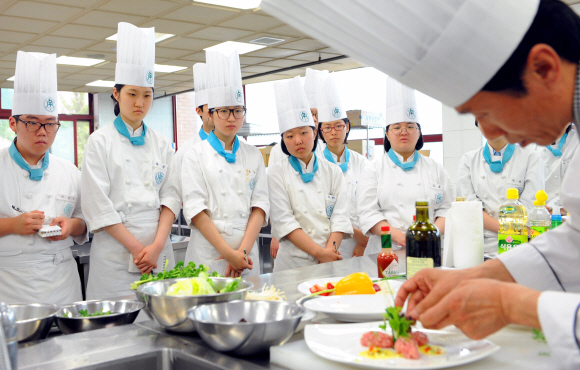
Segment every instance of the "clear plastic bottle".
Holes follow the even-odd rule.
[[[500,254],[508,251],[515,247],[528,241],[528,233],[527,229],[528,217],[525,207],[519,200],[519,194],[517,188],[509,188],[506,195],[507,201],[500,208],[498,217],[499,221],[498,248],[498,253]]]
[[[530,226],[531,230],[530,239],[531,240],[545,232],[549,230],[551,225],[551,216],[545,206],[548,196],[544,190],[539,190],[536,194],[534,204],[534,209],[530,212],[529,217]]]

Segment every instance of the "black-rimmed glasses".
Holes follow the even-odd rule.
[[[244,107],[242,108],[233,108],[235,109],[219,108],[213,109],[209,112],[211,113],[216,112],[217,113],[219,118],[223,120],[227,120],[230,116],[232,113],[234,116],[234,118],[239,119],[244,118],[246,114],[246,108]]]
[[[61,125],[57,120],[57,122],[41,123],[33,121],[26,121],[19,118],[21,117],[15,116],[14,116],[16,120],[18,120],[24,123],[26,127],[27,131],[34,132],[39,131],[43,126],[47,132],[52,133],[56,133],[59,129]]]

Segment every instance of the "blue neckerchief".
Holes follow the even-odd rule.
[[[114,121],[114,125],[116,129],[121,135],[125,137],[130,141],[132,145],[144,145],[145,141],[145,137],[147,130],[147,126],[143,123],[143,130],[141,136],[132,137],[129,133],[125,124],[121,117],[120,113]]]
[[[219,139],[215,135],[213,130],[208,136],[207,140],[209,143],[218,154],[225,158],[228,163],[236,163],[236,153],[239,148],[239,140],[237,136],[235,136],[233,146],[232,153],[226,153]]]
[[[409,171],[413,169],[419,159],[420,154],[415,149],[414,155],[414,159],[412,162],[408,162],[402,163],[396,155],[393,149],[391,148],[388,152],[389,157],[396,165],[400,167],[405,171]]]
[[[313,153],[313,158],[314,162],[313,171],[310,173],[306,173],[306,174],[302,172],[302,169],[298,159],[295,157],[291,155],[289,157],[289,161],[291,165],[300,175],[304,183],[307,183],[311,181],[314,177],[314,176],[318,169],[318,163],[317,158],[315,153]]]
[[[208,136],[208,135],[203,129],[203,127],[201,127],[199,131],[199,135],[202,141],[207,140]]]
[[[567,133],[565,133],[560,140],[559,144],[557,149],[553,149],[549,144],[546,148],[550,151],[551,151],[554,156],[558,157],[562,156],[562,152],[561,150],[566,141],[567,137]]]
[[[50,153],[46,152],[44,158],[41,168],[37,169],[31,169],[28,163],[26,162],[18,151],[15,145],[15,141],[14,140],[9,148],[9,153],[12,158],[15,162],[17,164],[23,169],[29,172],[29,178],[34,181],[38,181],[42,180],[44,171],[49,165],[49,154]]]
[[[347,147],[344,148],[345,152],[345,163],[339,164],[340,169],[341,168],[342,172],[346,172],[348,170],[348,166],[350,158],[350,153]],[[327,146],[324,150],[324,157],[330,162],[336,164],[336,162],[332,156],[332,155]]]
[[[483,150],[483,156],[486,161],[490,167],[491,171],[495,173],[499,173],[502,172],[505,163],[507,163],[512,157],[515,150],[515,144],[508,144],[503,156],[502,161],[498,161],[494,162],[491,161],[491,157],[489,151],[489,146],[486,142],[486,146]]]

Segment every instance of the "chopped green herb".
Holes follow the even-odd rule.
[[[386,320],[388,320],[391,328],[394,342],[400,337],[408,337],[411,331],[411,327],[414,323],[414,321],[407,319],[404,314],[402,316],[401,312],[402,308],[400,307],[388,307],[385,314],[383,314],[384,318],[384,324],[379,326],[382,330],[386,330]]]
[[[533,339],[539,342],[546,343],[547,343],[546,339],[542,330],[539,330],[534,328],[533,330],[532,328],[532,335]]]
[[[102,308],[101,310],[93,313],[88,313],[88,310],[79,310],[79,313],[81,317],[90,317],[103,316],[112,314],[113,313],[109,310],[104,312]]]

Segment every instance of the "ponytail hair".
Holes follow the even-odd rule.
[[[111,98],[115,101],[114,109],[114,113],[116,117],[117,116],[120,114],[120,110],[118,101],[115,98],[113,94],[111,94]],[[120,94],[121,90],[125,85],[123,84],[115,84],[114,87],[116,91]]]

